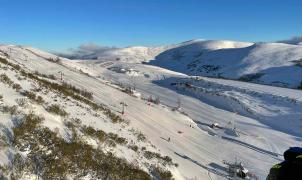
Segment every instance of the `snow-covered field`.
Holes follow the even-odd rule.
[[[150,65],[141,63],[137,60],[128,62],[114,59],[104,59],[92,61],[74,61],[60,57],[60,63],[49,62],[49,58],[56,59],[56,56],[32,48],[13,46],[0,46],[0,56],[5,57],[4,52],[8,54],[10,62],[18,64],[24,69],[33,72],[37,71],[43,74],[54,75],[59,83],[61,79],[79,88],[86,89],[93,93],[94,101],[105,105],[128,121],[129,125],[125,127],[121,124],[114,124],[100,112],[98,116],[93,116],[94,112],[90,112],[88,108],[75,108],[74,101],[66,102],[50,92],[46,95],[40,94],[49,103],[59,102],[65,107],[71,118],[80,118],[84,124],[91,125],[106,132],[116,133],[130,141],[135,141],[138,146],[145,146],[150,150],[159,152],[172,158],[173,162],[177,163],[178,167],[167,167],[172,173],[175,179],[228,179],[227,167],[222,161],[234,162],[241,161],[247,169],[261,179],[265,179],[270,167],[283,159],[283,151],[291,146],[301,146],[302,140],[302,91],[296,90],[229,80],[190,76],[181,73]],[[66,129],[63,118],[51,115],[41,107],[33,104],[31,109],[46,116],[45,125],[52,129],[58,128],[61,135],[66,137]],[[124,157],[130,162],[137,160],[142,169],[146,169],[144,162],[153,163],[138,154],[122,146],[118,146],[111,150],[119,157]],[[204,46],[212,50],[223,49],[229,51],[241,48],[255,48],[251,43],[217,42],[209,42]],[[13,105],[20,95],[4,85],[0,83],[1,89],[0,95],[3,95],[3,103]],[[13,71],[1,69],[1,73],[5,73],[12,79],[22,85],[22,89],[31,89],[33,82],[17,80]],[[135,135],[129,133],[132,128],[140,131],[147,136],[148,142],[136,142]],[[2,164],[9,163],[9,152],[13,153],[14,149],[0,150],[0,160]],[[1,127],[8,128],[13,126],[9,115],[1,114]],[[133,89],[142,96],[136,97],[122,91],[127,87]],[[151,97],[160,99],[160,104],[153,104],[146,100]],[[301,55],[299,47],[288,47],[295,49],[296,55],[290,57],[297,58]],[[126,103],[125,114],[121,115],[121,102]],[[210,128],[212,123],[218,123],[221,128]],[[190,45],[201,41],[190,42],[186,45]],[[102,148],[108,151],[108,146]],[[29,109],[22,109],[23,112]]]

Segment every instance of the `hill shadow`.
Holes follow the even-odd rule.
[[[147,64],[164,68],[170,70],[182,73],[189,75],[198,75],[212,77],[220,77],[219,73],[210,73],[206,71],[196,71],[191,69],[187,67],[188,64],[196,62],[197,66],[200,65],[204,65],[209,64],[213,65],[228,64],[234,64],[232,65],[238,64],[238,70],[241,66],[238,62],[248,55],[257,45],[246,46],[248,47],[231,48],[219,49],[211,50],[213,49],[208,49],[201,44],[197,43],[192,43],[194,44],[190,44],[166,50],[158,55],[152,60],[145,64]],[[231,76],[227,78],[232,78]]]
[[[225,172],[227,172],[227,168],[220,165],[212,162],[213,163],[208,164],[208,166],[202,164],[196,160],[193,159],[183,154],[182,154],[175,152],[173,153],[180,157],[189,161],[190,161],[200,167],[210,172],[219,176],[226,177],[228,177],[227,173]]]

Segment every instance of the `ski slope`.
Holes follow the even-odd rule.
[[[50,58],[56,59],[54,55],[31,48],[15,46],[1,46],[0,51],[9,53],[11,61],[26,69],[54,75],[59,79],[63,72],[63,80],[80,88],[87,89],[93,93],[96,102],[104,104],[117,113],[121,111],[121,102],[127,103],[126,114],[122,117],[130,121],[130,126],[143,132],[161,154],[170,156],[180,166],[171,169],[175,179],[227,179],[226,167],[222,161],[234,162],[236,159],[242,161],[247,168],[261,179],[265,179],[270,167],[283,159],[282,152],[289,147],[301,145],[302,139],[302,123],[301,119],[302,99],[302,91],[235,81],[206,78],[201,78],[196,81],[192,81],[190,76],[162,68],[144,64],[137,64],[112,60],[88,61],[73,61],[62,58],[59,64],[46,60]],[[108,126],[91,117],[86,117],[87,123],[94,122],[96,127],[110,131],[116,131],[117,127]],[[135,87],[143,98],[134,97],[121,91],[121,85]],[[203,91],[193,91],[182,86],[171,86],[171,83],[179,83],[188,81]],[[159,105],[149,104],[145,99],[150,96],[159,97],[161,102]],[[208,126],[214,123],[219,123],[224,129],[213,129]],[[60,127],[61,120],[59,119],[55,122],[46,125]],[[254,114],[250,114],[237,102],[252,110]],[[181,110],[173,110],[178,104],[180,100]],[[0,157],[4,162],[6,154],[1,153]],[[274,111],[272,104],[278,109],[283,111]],[[131,160],[126,154],[119,154]],[[125,69],[118,72],[117,69]],[[232,130],[235,125],[236,131]],[[167,141],[168,137],[172,140]]]
[[[151,95],[160,98],[161,103],[169,107],[176,107],[178,99],[181,99],[181,111],[186,113],[189,118],[193,120],[195,125],[203,131],[207,132],[210,136],[219,137],[224,140],[239,144],[247,149],[252,149],[257,152],[262,153],[266,153],[278,157],[277,161],[282,159],[281,155],[289,146],[299,146],[301,143],[301,102],[302,92],[298,90],[289,89],[270,86],[227,80],[207,78],[199,78],[204,84],[199,84],[200,88],[205,88],[211,92],[205,94],[187,91],[183,87],[173,88],[169,85],[174,82],[180,82],[184,79],[190,82],[192,77],[157,67],[147,65],[115,62],[105,67],[95,62],[85,61],[83,62],[73,62],[71,66],[78,68],[96,77],[127,86],[135,87],[137,91],[147,98]],[[224,131],[210,129],[208,125],[217,122],[226,128]],[[217,90],[226,95],[223,99],[216,95],[210,95]],[[234,122],[240,136],[236,137],[232,131]],[[262,172],[263,179],[270,166],[257,171]],[[125,73],[116,71],[118,68],[127,70]],[[135,76],[127,72],[132,71],[138,72]],[[250,109],[252,113],[245,110]],[[206,87],[208,83],[211,87]],[[238,105],[238,100],[242,105]],[[231,159],[234,159],[234,155]]]

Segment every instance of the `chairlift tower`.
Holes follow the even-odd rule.
[[[63,82],[63,78],[64,74],[62,71],[57,72],[60,74],[60,78],[61,82]]]
[[[124,116],[125,112],[125,107],[128,106],[125,102],[120,102],[120,103],[122,106],[122,110],[121,114],[123,114]]]
[[[179,97],[178,96],[177,103],[177,108],[178,110],[181,109],[181,101]]]

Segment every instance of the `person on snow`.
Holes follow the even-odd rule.
[[[284,161],[280,163],[275,165],[271,168],[266,180],[295,180],[302,179],[302,172],[301,174],[302,168],[302,148],[300,147],[292,147],[290,148],[284,152]]]

